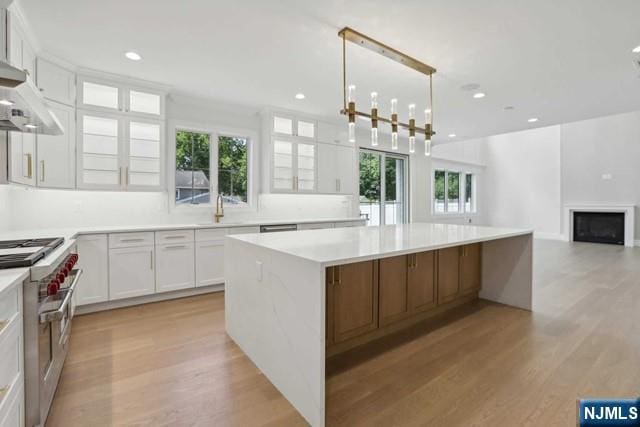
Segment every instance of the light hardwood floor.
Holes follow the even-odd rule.
[[[591,396],[640,396],[640,250],[616,246],[534,241],[534,309],[533,313],[482,301],[461,308],[443,318],[330,360],[327,367],[327,426],[379,425],[482,426],[560,426],[575,425],[576,398]],[[74,321],[70,351],[47,426],[153,425],[201,426],[305,425],[299,415],[224,333],[223,294],[214,294],[77,317]]]

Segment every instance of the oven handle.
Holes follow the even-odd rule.
[[[68,306],[71,301],[74,291],[79,279],[82,274],[82,269],[78,269],[71,272],[75,275],[73,282],[65,291],[65,296],[61,305],[57,310],[48,311],[40,314],[39,319],[42,324],[62,319]]]

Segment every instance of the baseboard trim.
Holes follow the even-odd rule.
[[[566,240],[566,239],[563,235],[559,233],[555,233],[541,232],[535,231],[534,234],[534,238],[540,239],[551,240]]]
[[[76,307],[75,315],[80,315],[121,308],[138,305],[175,299],[215,292],[219,292],[224,290],[224,283],[202,287],[193,288],[163,293],[142,296],[133,298],[90,304]]]

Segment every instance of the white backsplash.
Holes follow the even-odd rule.
[[[194,207],[169,208],[169,200],[166,193],[139,192],[110,192],[36,189],[9,185],[0,187],[0,230],[11,229],[15,230],[41,228],[61,228],[103,225],[131,225],[185,223],[206,223],[212,221],[214,208]],[[352,196],[313,195],[264,194],[259,196],[258,209],[253,211],[235,211],[231,208],[226,207],[223,222],[258,220],[315,219],[352,217]]]

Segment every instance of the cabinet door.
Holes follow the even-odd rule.
[[[295,127],[295,121],[294,117],[283,115],[278,114],[273,116],[272,127],[272,133],[289,136],[294,136]]]
[[[78,261],[78,266],[84,271],[75,293],[77,305],[82,305],[103,302],[109,300],[108,263],[108,251],[107,236],[103,234],[99,235],[85,235],[81,236],[77,239]]]
[[[36,163],[35,150],[35,134],[16,132],[9,132],[10,168],[10,180],[16,183],[34,186],[36,182],[35,161]]]
[[[409,311],[407,285],[407,269],[408,257],[404,255],[379,260],[379,322],[381,327],[405,318]]]
[[[110,300],[114,300],[152,294],[155,292],[154,255],[154,247],[145,247],[119,248],[109,250],[109,290]]]
[[[460,261],[460,293],[463,294],[471,293],[477,291],[481,288],[481,243],[477,243],[463,246]]]
[[[296,136],[304,138],[315,139],[316,137],[316,122],[309,120],[304,120],[298,119],[296,122]]]
[[[38,166],[37,174],[38,176],[37,185],[41,187],[58,188],[75,188],[75,108],[60,104],[49,103],[49,107],[61,123],[64,129],[64,135],[37,135],[37,154]]]
[[[173,245],[161,245],[156,247],[156,292],[164,292],[195,287],[195,256],[193,243],[182,243]]]
[[[438,303],[440,304],[445,303],[454,299],[459,295],[459,257],[460,247],[449,248],[438,250]]]
[[[126,112],[153,117],[164,117],[164,105],[163,101],[164,97],[163,94],[133,89],[129,89],[126,97],[127,103],[125,110]]]
[[[316,161],[317,157],[316,152],[316,144],[300,143],[295,143],[296,153],[296,178],[295,187],[298,192],[316,192]]]
[[[333,267],[331,290],[333,321],[331,326],[333,330],[333,339],[337,343],[376,329],[378,325],[378,277],[377,261],[368,261]]]
[[[413,313],[421,312],[430,309],[436,305],[435,270],[435,251],[430,251],[409,255],[408,284],[408,289],[409,311]]]
[[[22,54],[22,35],[17,25],[13,14],[9,14],[9,30],[8,53],[8,57],[10,64],[20,69],[23,69]]]
[[[116,189],[122,188],[123,180],[121,161],[120,137],[122,133],[120,122],[115,115],[99,115],[91,113],[79,113],[78,118],[78,125],[79,143],[77,160],[78,168],[78,187],[85,188]]]
[[[224,239],[217,239],[212,241],[198,242],[196,248],[196,287],[224,283]]]
[[[354,161],[355,151],[353,147],[342,147],[338,146],[336,149],[336,159],[335,166],[337,174],[336,176],[337,186],[337,192],[341,194],[351,194],[355,192],[355,178],[354,180],[356,166]]]
[[[163,126],[162,122],[158,122],[131,120],[127,120],[126,124],[128,140],[127,149],[127,160],[125,166],[125,186],[129,189],[139,189],[143,190],[158,189],[161,187],[161,158],[163,135]]]
[[[318,192],[328,194],[338,193],[338,180],[336,172],[338,167],[336,162],[337,156],[336,152],[338,147],[334,145],[320,143],[322,144],[318,144]]]
[[[103,110],[107,112],[118,112],[124,111],[122,99],[122,89],[118,86],[114,84],[100,81],[88,80],[83,78],[79,80],[78,95],[78,106],[95,110]]]
[[[75,105],[76,94],[75,91],[75,74],[57,65],[38,57],[37,62],[37,85],[45,98],[71,106]]]
[[[286,140],[276,139],[273,143],[273,158],[272,181],[273,190],[286,191],[290,192],[294,190],[294,155],[293,153],[294,143]]]

